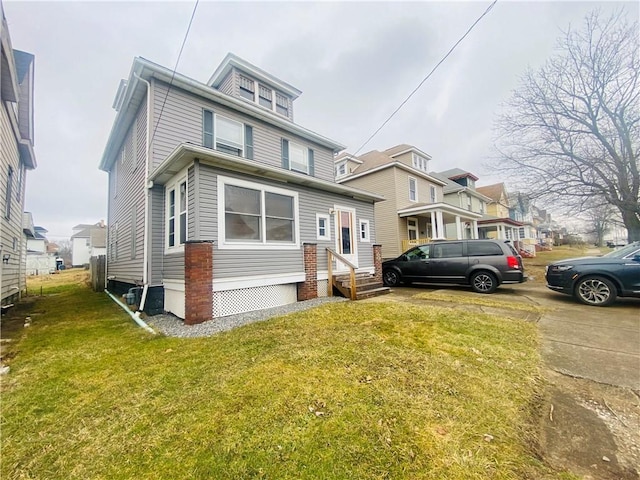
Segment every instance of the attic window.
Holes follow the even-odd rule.
[[[264,107],[272,109],[272,101],[273,93],[271,89],[261,84],[259,86],[259,104]]]
[[[289,107],[289,103],[288,98],[283,95],[279,94],[281,93],[276,92],[276,112],[280,114],[288,117]]]
[[[243,97],[253,101],[255,100],[255,86],[254,81],[244,76],[240,75],[239,77],[240,83],[240,95]]]
[[[413,153],[412,158],[412,166],[415,168],[424,172],[428,172],[428,160],[423,157],[415,153]]]

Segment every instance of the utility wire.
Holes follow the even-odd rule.
[[[433,68],[429,73],[397,108],[393,112],[371,136],[359,147],[353,155],[355,157],[384,127],[399,111],[432,75],[438,68],[467,36],[482,19],[483,17],[487,15],[497,2],[499,0],[494,0],[489,6],[468,29],[465,33],[451,48],[446,54]]]
[[[186,42],[188,37],[191,26],[200,0],[196,0],[192,13],[181,47],[174,67],[169,85],[161,107],[157,123],[156,123],[151,140],[151,144],[155,137],[156,132],[161,120],[167,99],[173,83],[178,65]]]

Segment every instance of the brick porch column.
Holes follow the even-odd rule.
[[[305,243],[303,246],[303,252],[305,275],[305,281],[297,284],[297,297],[298,301],[302,301],[312,299],[318,297],[317,290],[317,244],[313,243]]]
[[[198,324],[212,319],[213,293],[212,289],[213,273],[213,241],[187,241],[185,244],[184,262],[185,268],[185,324],[190,325]]]
[[[374,279],[378,282],[382,283],[382,261],[381,244],[376,244],[372,246],[373,250],[374,272]]]

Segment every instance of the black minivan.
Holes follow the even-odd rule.
[[[521,283],[525,281],[522,258],[508,241],[484,239],[482,240],[451,240],[435,241],[417,246],[407,251],[395,259],[385,261],[382,265],[384,284],[391,287],[397,286],[401,283],[409,284],[413,282],[470,285],[476,293],[493,293],[501,283]]]

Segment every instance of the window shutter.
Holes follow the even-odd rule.
[[[314,153],[313,149],[309,148],[308,151],[308,171],[310,176],[314,176]]]
[[[290,169],[289,152],[289,141],[283,138],[282,141],[282,166],[283,168],[288,170]]]
[[[210,148],[214,148],[214,129],[213,112],[208,110],[203,110],[203,146]]]
[[[252,160],[254,158],[253,139],[253,130],[252,126],[245,125],[245,158]]]

